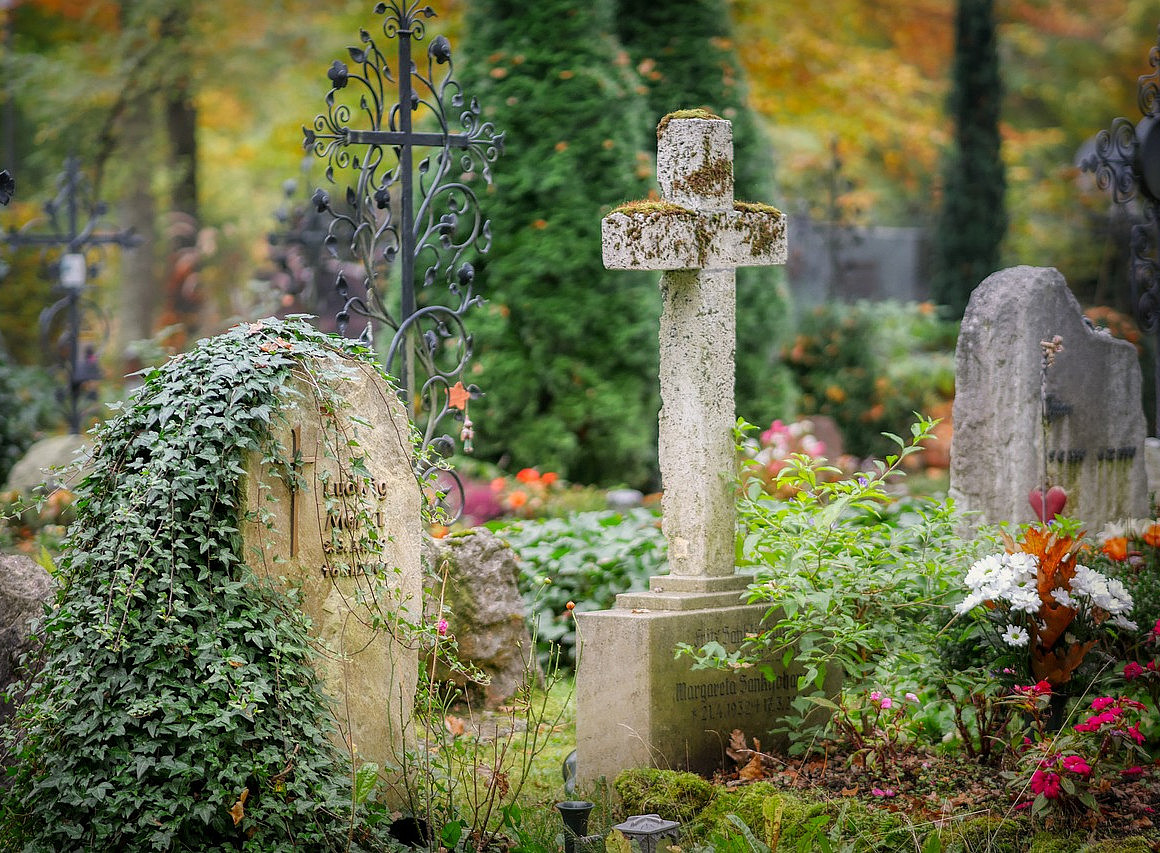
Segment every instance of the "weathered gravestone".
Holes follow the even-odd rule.
[[[660,376],[662,403],[659,446],[663,490],[663,529],[668,541],[670,574],[651,578],[649,592],[620,594],[612,610],[576,615],[580,650],[577,680],[578,773],[582,779],[612,778],[626,767],[651,765],[707,771],[720,766],[733,727],[763,738],[797,689],[794,674],[782,673],[771,683],[755,669],[735,671],[693,670],[687,659],[674,659],[674,647],[681,642],[699,645],[712,641],[734,648],[759,628],[766,607],[740,603],[751,577],[735,573],[734,335],[736,266],[783,264],[786,260],[785,216],[770,207],[733,202],[731,122],[713,116],[685,117],[674,113],[658,126],[658,176],[663,202],[633,203],[610,213],[603,221],[603,262],[611,269],[661,270]]]
[[[282,478],[265,470],[256,455],[250,459],[246,481],[246,509],[262,517],[243,524],[244,556],[258,575],[295,591],[317,641],[316,667],[332,700],[342,748],[358,760],[398,766],[404,744],[404,727],[412,714],[418,667],[417,647],[401,622],[421,620],[421,495],[413,470],[409,422],[394,389],[368,364],[351,361],[349,379],[340,380],[335,396],[344,403],[333,411],[304,380],[290,386],[297,396],[284,424],[274,429],[274,436],[296,461],[300,488],[289,488]]]
[[[1088,530],[1097,530],[1111,519],[1146,516],[1148,509],[1144,446],[1146,427],[1141,400],[1141,373],[1133,346],[1087,324],[1062,275],[1055,269],[1019,266],[994,273],[974,290],[965,313],[956,350],[956,386],[950,492],[962,509],[978,511],[987,522],[1029,522],[1036,519],[1028,496],[1041,486],[1045,465],[1048,486],[1061,486],[1068,495],[1063,514],[1081,521]],[[1042,342],[1060,336],[1063,348],[1047,371],[1045,389],[1041,388]]]

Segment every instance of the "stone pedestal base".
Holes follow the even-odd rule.
[[[580,648],[577,682],[578,777],[585,784],[604,776],[610,783],[622,769],[651,766],[707,773],[731,763],[724,753],[732,730],[741,729],[747,737],[758,737],[765,748],[778,748],[768,731],[790,708],[790,702],[796,695],[797,674],[776,667],[778,678],[771,682],[755,667],[738,670],[692,669],[689,658],[674,659],[674,649],[680,641],[698,646],[714,640],[733,650],[751,633],[759,632],[766,605],[739,604],[740,592],[732,592],[732,606],[695,606],[704,596],[715,599],[726,592],[681,593],[665,591],[620,595],[615,609],[576,615]]]

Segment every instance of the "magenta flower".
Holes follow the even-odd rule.
[[[1114,704],[1115,700],[1110,697],[1098,697],[1092,701],[1092,705],[1091,706],[1093,710],[1099,712]]]
[[[1127,664],[1124,668],[1123,675],[1126,681],[1131,681],[1143,674],[1144,670],[1142,666],[1138,662],[1132,661]]]
[[[440,636],[445,636],[448,631],[448,623],[446,619],[440,619],[437,624],[437,631]]]
[[[887,696],[882,698],[881,703],[881,707],[884,709],[888,709],[892,707],[893,703],[891,698]]]
[[[1081,756],[1075,755],[1068,755],[1063,758],[1062,763],[1064,768],[1069,771],[1084,776],[1091,774],[1091,767]]]
[[[1054,799],[1059,797],[1061,788],[1061,778],[1057,773],[1041,770],[1037,770],[1033,773],[1030,783],[1030,787],[1033,792],[1037,794],[1041,794],[1048,799]]]
[[[1144,775],[1144,767],[1137,765],[1125,769],[1121,771],[1121,775],[1129,779],[1137,779]]]
[[[885,798],[890,798],[896,796],[896,792],[892,789],[887,788],[885,789],[874,787],[870,790],[873,796]]]
[[[1127,729],[1127,733],[1138,745],[1142,745],[1145,739],[1139,728],[1139,724],[1137,723],[1132,725]]]

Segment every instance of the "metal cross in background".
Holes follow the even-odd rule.
[[[5,206],[9,203],[15,192],[15,182],[10,173],[6,170],[0,170],[0,206]]]
[[[21,229],[0,233],[0,242],[15,248],[40,247],[43,254],[54,248],[62,252],[48,267],[56,277],[59,299],[40,313],[40,328],[43,347],[54,351],[64,371],[68,388],[62,399],[71,433],[80,433],[85,412],[84,401],[89,384],[100,378],[96,342],[82,346],[82,331],[88,317],[95,319],[105,333],[92,336],[95,341],[107,337],[107,323],[99,309],[86,295],[86,280],[99,274],[102,248],[111,244],[127,248],[139,245],[140,239],[129,229],[110,231],[97,230],[108,210],[106,203],[92,200],[89,184],[81,172],[77,158],[69,157],[58,179],[56,196],[43,205],[44,217],[31,221]],[[40,232],[34,228],[47,220],[51,230]]]
[[[345,275],[340,274],[335,286],[345,302],[336,319],[343,335],[352,313],[369,318],[363,338],[372,344],[374,334],[385,327],[394,333],[383,358],[386,369],[397,378],[426,445],[447,453],[455,446],[450,436],[436,436],[439,422],[449,414],[464,421],[460,439],[471,440],[465,393],[479,390],[461,383],[473,342],[462,320],[468,308],[482,301],[472,291],[475,269],[463,256],[470,251],[485,253],[490,246],[490,223],[482,219],[472,182],[480,177],[491,184],[490,166],[502,152],[503,134],[482,119],[478,102],[468,101],[454,78],[449,41],[441,35],[430,41],[423,69],[412,59],[412,48],[425,37],[425,21],[436,14],[414,0],[394,0],[376,5],[384,37],[398,41],[394,69],[368,30],[360,30],[361,47],[347,48],[354,67],[336,59],[327,73],[333,85],[326,97],[327,109],[304,131],[304,147],[329,162],[325,175],[333,184],[336,170],[353,169],[353,184],[345,187],[346,210],[337,210],[321,188],[314,195],[315,206],[332,217],[325,244],[334,253],[341,237],[363,268],[367,296],[351,296]],[[444,305],[429,297],[421,305],[415,290],[415,265],[423,267],[422,286],[427,287],[444,278],[451,296]],[[400,277],[397,314],[386,300],[386,278],[394,273]],[[349,125],[358,116],[370,127],[356,130]],[[434,149],[415,164],[416,148]]]
[[[1156,45],[1150,49],[1149,57],[1152,73],[1138,77],[1138,104],[1143,117],[1134,125],[1123,117],[1114,119],[1109,130],[1100,131],[1096,139],[1096,151],[1081,162],[1081,169],[1095,174],[1097,185],[1102,189],[1112,188],[1113,202],[1124,206],[1138,200],[1144,220],[1132,226],[1130,241],[1130,287],[1134,313],[1143,330],[1154,335],[1154,377],[1156,385],[1156,426],[1160,430],[1160,126],[1160,36]]]

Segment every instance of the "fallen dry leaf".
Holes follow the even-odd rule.
[[[234,805],[229,809],[229,813],[233,820],[234,825],[237,826],[244,817],[244,806],[249,794],[248,787],[243,789]]]
[[[739,778],[748,781],[758,780],[764,777],[764,767],[760,755],[754,755],[752,759],[738,773]]]

